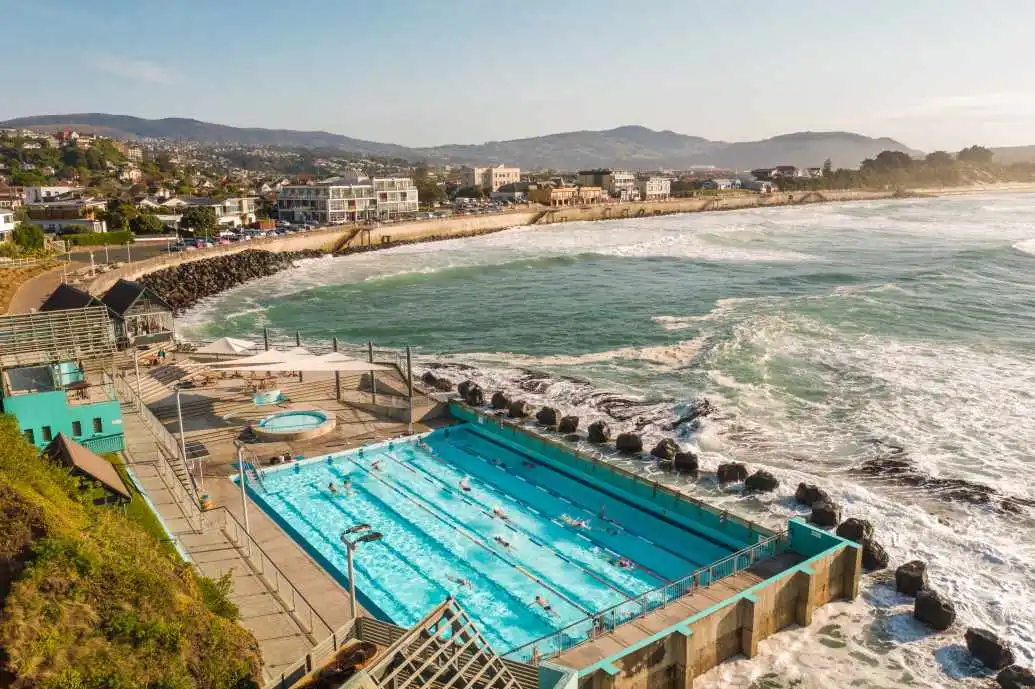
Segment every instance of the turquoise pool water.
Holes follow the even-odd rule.
[[[302,410],[282,412],[266,417],[259,422],[259,426],[264,430],[280,432],[298,431],[315,428],[326,422],[328,418],[327,414],[319,411]]]
[[[358,547],[355,558],[356,582],[361,602],[372,614],[401,626],[411,626],[450,594],[455,596],[496,650],[506,652],[633,597],[684,576],[747,545],[697,529],[688,520],[646,507],[633,494],[552,462],[495,433],[493,427],[467,423],[429,433],[421,442],[406,440],[333,455],[265,473],[261,486],[250,486],[252,497],[343,584],[347,583],[346,552],[339,539],[344,528],[368,522],[384,539]],[[534,603],[538,595],[553,607],[549,613]]]

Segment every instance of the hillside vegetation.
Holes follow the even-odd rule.
[[[153,518],[142,504],[129,510],[92,505],[96,491],[81,489],[65,470],[40,458],[37,451],[23,440],[12,417],[0,417],[0,640],[0,686],[52,689],[190,689],[243,689],[257,686],[261,662],[256,640],[236,622],[236,608],[225,599],[229,581],[214,582],[197,575],[156,539]]]

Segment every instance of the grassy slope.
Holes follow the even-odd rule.
[[[11,417],[0,417],[0,634],[0,686],[76,689],[139,687],[154,689],[253,687],[259,675],[259,651],[255,639],[232,619],[237,611],[225,601],[226,585],[198,578],[189,567],[178,561],[155,537],[153,516],[134,505],[125,515],[121,509],[92,505],[93,490],[82,491],[63,469],[47,464],[21,439]]]
[[[23,268],[0,268],[0,315],[6,312],[16,292],[24,283],[54,267],[56,263],[49,261],[42,264]]]

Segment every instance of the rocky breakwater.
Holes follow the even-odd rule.
[[[246,250],[237,253],[217,256],[183,264],[144,275],[138,281],[158,293],[178,312],[187,309],[206,297],[210,297],[254,279],[273,275],[294,265],[297,260],[324,256],[322,252],[315,250],[291,252],[272,252],[260,250]]]

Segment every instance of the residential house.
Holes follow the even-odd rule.
[[[25,208],[30,220],[41,227],[46,232],[59,234],[89,232],[103,232],[107,230],[105,221],[97,219],[97,215],[105,208],[106,203],[102,198],[76,196],[77,192],[70,192],[64,195],[47,197],[53,200],[39,203],[29,203]]]
[[[283,221],[299,224],[335,225],[368,219],[374,216],[376,203],[373,184],[350,184],[335,180],[333,181],[310,184],[297,184],[284,186],[278,194],[277,203],[278,218]]]
[[[418,191],[412,179],[400,177],[380,178],[375,178],[371,181],[375,195],[374,211],[377,218],[386,219],[417,212],[419,205]]]
[[[503,186],[521,181],[521,175],[520,168],[507,166],[500,164],[495,166],[483,167],[466,167],[461,169],[461,177],[462,185],[466,187],[480,187],[488,193],[497,191]]]
[[[139,283],[120,278],[100,299],[110,311],[113,321],[116,339],[120,346],[129,346],[171,340],[173,336],[173,325],[174,309],[159,295],[149,288]]]
[[[668,177],[652,176],[651,177],[637,181],[637,186],[641,200],[650,201],[664,200],[670,198],[671,194],[671,181]]]
[[[113,325],[108,309],[102,306],[81,308],[0,316],[0,406],[4,413],[13,415],[26,439],[38,447],[45,447],[61,434],[96,452],[118,452],[124,447],[120,404],[114,393],[114,371],[111,363],[116,349]]]
[[[131,501],[132,496],[113,464],[89,449],[76,442],[60,431],[52,442],[44,449],[43,454],[50,460],[67,468],[70,475],[79,479],[79,488],[85,488],[95,484],[103,490],[103,497],[99,500],[103,504],[124,504]]]
[[[23,197],[24,193],[21,187],[14,187],[0,186],[0,210],[13,210],[23,206]]]
[[[741,183],[739,179],[719,178],[705,180],[702,184],[702,188],[710,190],[729,190],[741,188]]]
[[[613,198],[625,201],[632,201],[639,200],[639,191],[636,184],[635,175],[625,170],[610,169],[580,170],[577,177],[579,185],[588,186],[598,186],[604,188]]]
[[[577,197],[580,203],[598,203],[606,201],[609,197],[607,191],[598,186],[579,186]]]
[[[768,180],[760,180],[749,174],[742,174],[737,176],[742,188],[761,193],[772,193],[775,189],[774,181]]]
[[[0,242],[4,242],[10,240],[12,234],[16,226],[16,223],[14,217],[14,213],[12,210],[0,209]]]
[[[81,192],[86,191],[80,187],[64,186],[31,186],[23,188],[23,199],[25,204],[44,203],[77,192]]]
[[[42,312],[85,308],[93,306],[104,306],[103,301],[81,289],[62,282],[47,298],[37,311]]]
[[[541,186],[531,186],[528,190],[527,195],[530,202],[537,203],[551,207],[575,205],[578,201],[579,188],[574,186],[561,187],[549,185],[543,185]]]

